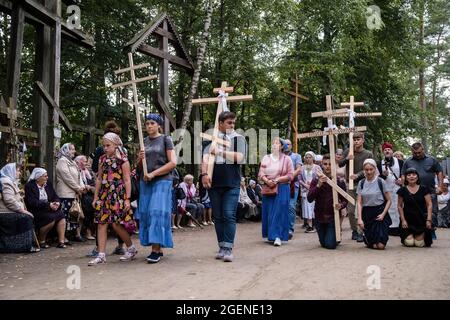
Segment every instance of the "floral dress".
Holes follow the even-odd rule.
[[[127,212],[124,211],[126,194],[125,184],[123,178],[122,164],[128,160],[126,156],[120,159],[115,157],[108,157],[104,155],[100,157],[100,161],[102,170],[101,175],[101,184],[99,192],[99,199],[96,203],[95,223],[105,224],[118,223],[123,225],[134,224],[133,217],[133,213],[131,209]]]

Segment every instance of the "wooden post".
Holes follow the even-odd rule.
[[[217,103],[217,106],[213,136],[210,149],[215,148],[219,140],[220,140],[218,136],[219,132],[219,115],[223,112],[222,98],[216,97],[214,98],[207,98],[193,99],[191,104],[196,105]],[[208,157],[208,162],[207,173],[212,180],[215,161],[215,155],[210,153]],[[245,95],[241,96],[237,96],[227,97],[225,101],[230,102],[249,101],[253,99],[252,95]],[[229,93],[233,92],[234,88],[232,87],[228,87],[226,81],[222,82],[222,83],[220,88],[214,88],[213,92],[218,94],[221,90],[225,93]]]
[[[338,195],[336,189],[332,188],[333,205],[334,215],[335,221],[335,225],[336,241],[341,241],[341,236],[340,217],[339,210],[334,207],[334,205],[338,203]],[[336,167],[335,156],[335,145],[334,134],[328,136],[329,142],[329,146],[331,165],[331,173],[333,182],[337,183]],[[332,106],[331,95],[326,95],[326,105],[327,111],[332,111]],[[333,118],[330,116],[327,117],[328,128],[333,128]]]
[[[160,60],[159,68],[160,94],[163,99],[165,107],[169,107],[170,102],[169,89],[169,60],[165,58]],[[168,37],[161,36],[159,42],[160,48],[163,52],[167,53],[169,52],[168,43]],[[170,135],[170,123],[168,118],[164,112],[164,129],[165,135]],[[162,23],[162,30],[168,32],[168,27],[167,22],[165,19]]]
[[[130,71],[131,81],[129,81],[112,85],[113,89],[130,85],[132,86],[133,94],[133,101],[128,100],[123,98],[123,102],[124,101],[130,104],[135,108],[136,120],[136,124],[138,132],[140,150],[145,150],[143,136],[141,119],[140,110],[141,105],[139,102],[136,84],[144,81],[149,80],[156,79],[158,76],[148,76],[143,78],[137,79],[135,75],[135,70],[143,68],[148,66],[148,64],[144,64],[135,66],[133,60],[133,56],[131,52],[128,53],[129,66],[128,68],[116,70],[115,75],[123,73]],[[143,169],[144,175],[148,175],[147,164],[145,156],[143,162]]]
[[[344,102],[339,105],[344,108],[349,107],[348,114],[345,116],[349,117],[349,128],[355,127],[354,117],[359,116],[357,117],[362,117],[381,116],[381,113],[367,113],[355,114],[354,107],[364,106],[364,102],[354,102],[354,96],[350,96],[350,102]],[[354,174],[354,158],[349,160],[349,190],[354,190],[354,181],[350,177],[350,176]],[[354,155],[354,147],[353,138],[354,132],[349,132],[349,155]]]
[[[291,91],[284,89],[283,92],[291,96],[294,100],[294,104],[293,109],[294,107],[293,116],[290,125],[293,129],[292,133],[293,137],[292,141],[293,145],[293,151],[298,154],[298,112],[299,114],[298,105],[300,100],[308,101],[309,99],[308,97],[304,96],[299,93],[299,88],[298,86],[303,83],[302,82],[298,80],[298,75],[296,72],[295,77],[295,79],[291,80],[293,84],[293,91]]]

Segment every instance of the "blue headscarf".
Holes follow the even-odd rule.
[[[161,126],[162,126],[164,122],[163,121],[162,117],[158,114],[154,113],[151,113],[146,116],[146,120],[152,120],[156,122]]]

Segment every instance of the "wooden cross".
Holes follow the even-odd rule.
[[[336,128],[333,122],[333,114],[339,114],[346,113],[346,110],[333,110],[332,106],[331,95],[326,95],[326,106],[327,110],[323,112],[318,112],[310,114],[313,117],[326,117],[328,126],[324,131],[314,132],[299,134],[299,139],[323,136],[328,136],[329,144],[331,167],[331,179],[327,179],[332,188],[333,206],[335,221],[335,225],[336,241],[341,241],[341,234],[339,210],[334,207],[338,203],[338,193],[342,194],[351,204],[355,205],[355,200],[337,185],[337,181],[335,157],[335,143],[334,134],[345,134],[351,132],[366,130],[366,127],[357,127],[341,129]]]
[[[141,150],[145,150],[143,138],[141,119],[139,109],[143,106],[139,103],[136,84],[142,82],[155,79],[158,77],[154,75],[147,76],[142,78],[136,79],[135,70],[145,68],[151,65],[147,63],[135,66],[133,60],[133,56],[131,52],[128,53],[129,66],[128,68],[120,69],[115,71],[116,75],[130,71],[131,79],[132,80],[112,85],[113,89],[126,86],[131,85],[133,90],[133,101],[123,98],[121,99],[131,105],[135,108],[136,119],[136,123],[138,131],[139,143]],[[148,174],[146,158],[144,157],[143,162],[143,171],[145,176],[149,175]]]
[[[208,136],[204,134],[201,135],[204,139],[212,141],[211,143],[210,150],[215,149],[218,143],[228,147],[230,146],[229,142],[219,138],[219,115],[224,111],[228,111],[226,107],[226,102],[234,102],[249,101],[253,99],[252,95],[247,95],[235,96],[227,97],[227,94],[234,91],[234,87],[228,87],[227,81],[223,81],[220,88],[214,88],[213,91],[215,93],[219,93],[219,96],[214,98],[207,98],[193,99],[191,104],[196,105],[217,103],[217,107],[214,128],[212,136]],[[208,163],[207,170],[208,176],[212,179],[214,167],[215,159],[215,155],[210,153],[209,152],[208,159]]]
[[[15,144],[15,139],[17,136],[21,136],[29,138],[38,139],[38,133],[29,130],[16,127],[15,122],[19,118],[23,118],[23,116],[17,109],[13,107],[14,103],[13,98],[9,98],[9,106],[7,106],[3,99],[1,99],[0,106],[0,114],[5,114],[9,122],[9,126],[4,126],[0,125],[0,132],[6,133],[10,134],[10,139],[9,144]]]
[[[283,89],[283,92],[289,95],[294,98],[294,108],[293,117],[291,120],[291,124],[290,124],[293,130],[293,151],[298,154],[298,111],[299,113],[298,107],[299,99],[302,99],[308,102],[309,98],[300,94],[298,86],[299,84],[303,85],[303,83],[302,82],[298,80],[298,76],[299,75],[295,74],[295,79],[290,79],[293,83],[293,91],[288,91],[290,90]]]
[[[375,113],[354,113],[354,107],[359,107],[364,106],[364,102],[354,102],[354,96],[350,96],[350,102],[344,102],[340,104],[340,107],[343,108],[349,107],[349,109],[340,109],[342,110],[346,110],[346,113],[333,115],[333,117],[349,117],[349,128],[354,128],[355,126],[354,117],[378,117],[383,114],[379,112]],[[354,158],[349,161],[349,190],[354,190],[354,181],[350,178],[354,173]],[[354,132],[352,130],[349,134],[349,155],[354,155],[354,151],[353,136]],[[367,131],[365,130],[357,130],[360,131]]]

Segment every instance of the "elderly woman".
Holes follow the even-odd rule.
[[[193,183],[194,177],[189,174],[184,177],[184,181],[179,185],[183,190],[185,192],[186,198],[182,200],[179,200],[179,206],[180,206],[189,212],[192,216],[198,220],[203,216],[204,208],[204,204],[198,203],[195,199],[196,191],[197,191],[195,186]],[[191,217],[189,220],[188,227],[196,227],[193,223]]]
[[[85,187],[80,175],[79,168],[73,159],[76,151],[75,146],[71,143],[66,143],[61,148],[58,155],[58,160],[56,166],[56,191],[61,200],[62,207],[62,211],[65,215],[67,223],[67,231],[76,231],[75,241],[82,242],[83,240],[80,233],[82,228],[80,227],[82,220],[76,221],[69,215],[69,211],[72,205],[74,200],[78,199],[85,191]],[[68,245],[68,240],[64,242]]]
[[[87,157],[83,155],[78,155],[74,160],[79,167],[81,179],[86,189],[86,193],[82,195],[81,200],[82,207],[84,215],[85,216],[83,220],[86,231],[86,239],[91,240],[96,240],[92,235],[95,229],[94,220],[95,209],[92,206],[92,202],[94,197],[95,187],[95,176],[93,172],[88,168],[88,161]]]
[[[39,251],[33,247],[33,215],[26,208],[19,190],[17,181],[20,177],[20,167],[13,163],[9,163],[0,170],[0,187],[1,191],[0,200],[0,253],[34,252]]]
[[[34,216],[35,229],[39,230],[38,236],[41,249],[42,248],[49,248],[49,246],[46,242],[46,238],[49,231],[55,226],[58,236],[58,248],[65,248],[64,238],[66,223],[64,215],[61,210],[61,202],[53,188],[52,184],[48,180],[48,175],[46,170],[42,168],[35,168],[32,173],[25,187],[25,203],[28,209]]]
[[[257,209],[256,204],[254,204],[252,200],[249,196],[247,192],[247,188],[245,179],[243,176],[241,179],[240,193],[238,207],[238,217],[243,218],[249,219],[253,217],[257,216]],[[241,213],[239,215],[239,213],[241,209]]]
[[[274,246],[281,246],[282,241],[288,241],[289,237],[289,229],[290,225],[289,218],[290,186],[290,182],[293,178],[293,164],[291,158],[282,152],[283,148],[286,144],[281,138],[275,138],[272,145],[271,154],[264,156],[261,163],[258,179],[264,183],[262,194],[262,236],[273,242]]]
[[[393,223],[388,213],[391,203],[391,194],[387,190],[386,182],[380,177],[375,160],[371,159],[366,159],[363,164],[364,176],[366,177],[359,181],[357,191],[358,226],[364,231],[364,241],[367,247],[373,249],[383,250],[388,242],[389,236],[389,226]]]
[[[448,189],[450,183],[449,181],[446,177],[443,181],[442,189],[440,195],[439,192],[437,197],[438,201],[438,227],[446,228],[450,228],[450,193]]]
[[[306,221],[306,228],[305,233],[311,233],[316,232],[313,226],[312,222],[315,216],[314,213],[314,209],[315,201],[309,202],[307,200],[307,195],[309,191],[312,180],[317,177],[317,172],[321,170],[320,166],[314,163],[316,156],[313,151],[309,151],[305,153],[304,160],[304,164],[300,172],[298,180],[301,187],[302,205],[302,216],[304,221]]]

